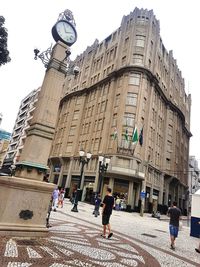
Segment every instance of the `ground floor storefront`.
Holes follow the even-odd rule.
[[[112,189],[113,196],[120,199],[120,210],[134,211],[138,212],[140,211],[142,195],[141,193],[142,189],[142,180],[138,179],[138,177],[126,177],[114,174],[108,174],[102,178],[100,192],[102,200],[106,194],[106,190],[108,186]],[[176,187],[173,180],[167,183],[164,179],[164,183],[162,188],[156,187],[151,184],[147,183],[145,190],[145,199],[144,212],[153,213],[159,211],[164,215],[167,211],[168,207],[172,204],[173,201],[177,201],[179,206],[185,214],[186,207],[185,190],[184,186],[177,182]],[[65,188],[66,192],[66,197],[71,197],[73,193],[74,188],[78,187],[80,175],[72,174],[69,180],[65,174],[60,178],[60,174],[55,173],[53,177],[52,182],[56,184],[61,188]],[[93,203],[96,190],[96,177],[93,175],[89,175],[85,174],[82,184],[81,193],[81,201],[89,203]]]

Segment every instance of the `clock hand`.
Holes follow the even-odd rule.
[[[63,22],[65,33],[67,33],[67,28],[65,23]]]

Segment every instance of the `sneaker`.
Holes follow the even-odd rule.
[[[110,239],[113,235],[113,233],[111,233],[108,235],[108,239]]]
[[[195,247],[195,251],[199,253],[200,253],[200,250],[196,248]]]
[[[106,238],[106,236],[102,234],[101,233],[101,237]]]
[[[175,250],[175,248],[172,244],[171,246],[171,249],[174,250]]]

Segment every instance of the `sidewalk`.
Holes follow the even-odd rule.
[[[200,258],[194,250],[195,245],[198,243],[198,239],[193,238],[189,236],[189,228],[184,226],[177,241],[177,248],[175,252],[170,250],[169,246],[168,223],[148,216],[141,217],[136,213],[130,213],[118,211],[113,211],[111,219],[111,224],[113,229],[114,235],[111,239],[105,239],[100,236],[102,230],[101,221],[101,216],[96,218],[92,214],[94,206],[80,202],[78,207],[79,213],[71,212],[72,205],[69,200],[65,200],[64,208],[59,208],[57,212],[52,212],[50,222],[52,226],[50,229],[48,238],[9,238],[5,237],[1,239],[0,248],[0,267],[25,267],[29,266],[36,267],[47,267],[51,266],[54,267],[85,266],[89,267],[102,266],[116,267],[131,266],[146,266],[150,267],[165,266],[177,267],[192,266],[200,266]]]

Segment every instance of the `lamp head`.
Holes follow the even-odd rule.
[[[34,50],[35,57],[34,58],[36,61],[37,59],[37,57],[40,52],[41,51],[36,48]]]
[[[90,152],[87,152],[86,156],[88,160],[90,160],[92,155]]]
[[[80,150],[79,153],[80,157],[83,157],[85,153],[83,150]]]

